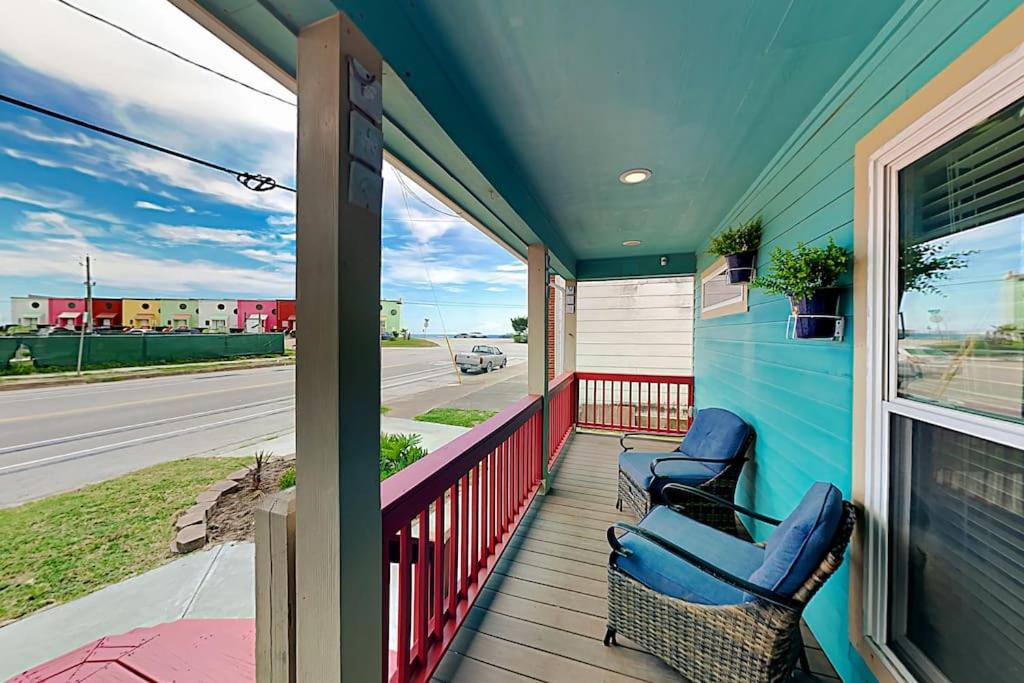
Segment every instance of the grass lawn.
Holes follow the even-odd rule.
[[[496,411],[452,408],[435,408],[413,418],[418,421],[430,422],[465,427],[473,427],[496,415]]]
[[[47,606],[71,600],[170,561],[169,543],[173,535],[172,518],[178,512],[192,506],[196,495],[209,485],[249,462],[252,458],[194,458],[160,464],[111,480],[0,511],[0,625]]]
[[[418,338],[413,338],[407,339],[400,338],[396,339],[381,340],[381,348],[396,347],[436,347],[438,344],[430,340]]]

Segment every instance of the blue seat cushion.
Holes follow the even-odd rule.
[[[748,599],[745,593],[714,578],[651,542],[634,534],[627,533],[620,538],[621,544],[633,552],[628,557],[616,556],[616,566],[629,576],[651,589],[660,593],[695,603],[715,605],[738,604]],[[762,548],[698,523],[666,507],[655,507],[638,525],[734,575],[745,579],[762,564],[764,553]]]
[[[717,459],[725,461],[742,455],[752,428],[742,419],[730,411],[719,408],[705,408],[698,412],[680,446],[680,453],[691,457]]]
[[[663,487],[670,482],[694,486],[700,486],[718,474],[724,465],[681,460],[670,461],[659,464],[657,468],[658,475],[656,479],[651,473],[650,464],[655,458],[680,457],[678,452],[658,452],[654,453],[627,451],[619,455],[619,468],[633,483],[655,495],[660,495]]]
[[[765,544],[763,565],[750,575],[751,582],[791,597],[806,581],[820,564],[829,550],[842,519],[843,510],[841,493],[834,485],[818,482],[811,487],[796,508],[773,532]]]

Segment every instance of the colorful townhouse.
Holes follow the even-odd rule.
[[[21,297],[11,297],[11,319],[17,325],[29,327],[41,327],[49,324],[49,304],[48,297],[29,295]]]
[[[198,312],[198,300],[194,299],[158,299],[160,324],[175,329],[196,327],[196,319]]]
[[[402,328],[401,317],[403,304],[402,300],[380,299],[380,331],[381,335],[389,335],[395,332],[400,332]]]
[[[277,300],[260,300],[240,299],[237,303],[237,327],[246,332],[267,332],[274,331],[277,326]]]
[[[94,328],[118,328],[123,326],[122,311],[123,304],[121,299],[109,298],[92,298],[91,316]]]
[[[83,324],[86,310],[84,298],[61,298],[49,297],[48,302],[48,314],[51,325],[71,329],[76,329]]]
[[[296,330],[296,301],[292,299],[285,300],[277,299],[277,331],[290,332]]]
[[[238,311],[238,301],[233,299],[199,299],[196,307],[197,313],[196,326],[211,332],[226,333],[236,326]]]
[[[122,300],[122,320],[125,327],[148,329],[155,329],[160,326],[159,303],[157,299],[137,299],[127,298]]]

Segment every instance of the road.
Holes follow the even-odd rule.
[[[294,366],[287,366],[92,384],[0,392],[0,508],[109,478],[156,463],[196,455],[223,452],[294,428]],[[381,394],[383,403],[420,395],[430,396],[432,405],[444,405],[447,395],[466,391],[459,386],[444,343],[439,348],[382,348]],[[526,359],[526,346],[492,340],[509,354],[509,375],[521,372]],[[461,375],[464,384],[486,386],[498,376]],[[470,349],[478,340],[452,340],[456,351]]]

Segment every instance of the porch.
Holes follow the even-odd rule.
[[[600,681],[676,682],[682,680],[667,664],[622,640],[614,649],[603,645],[607,611],[607,527],[615,521],[633,521],[631,515],[616,510],[618,440],[614,436],[580,432],[570,437],[552,469],[552,487],[546,495],[535,498],[508,543],[503,554],[431,680],[455,683],[537,681],[553,682]],[[794,680],[813,681],[835,681],[839,679],[808,628],[803,629],[810,667],[809,674],[798,673]],[[665,441],[637,441],[637,448],[665,450]]]

